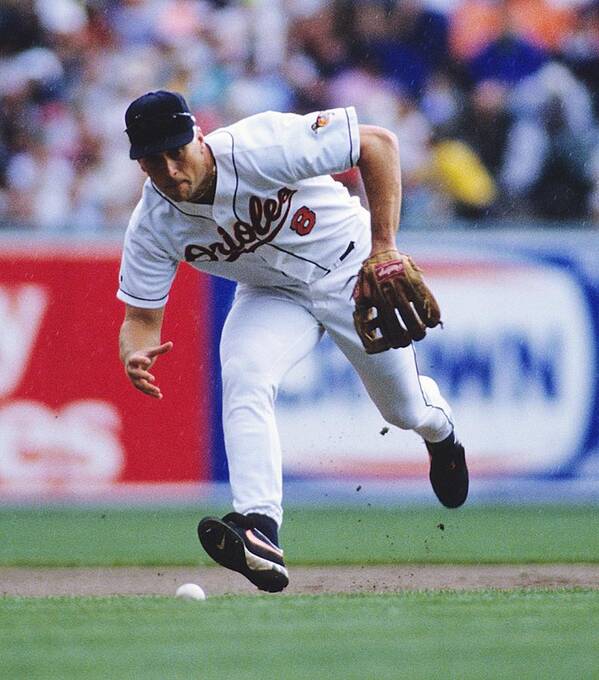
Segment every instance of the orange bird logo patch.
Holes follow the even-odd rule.
[[[330,121],[331,113],[319,113],[315,121],[311,126],[312,130],[317,133],[319,129],[325,127]]]

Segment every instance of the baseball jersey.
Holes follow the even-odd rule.
[[[141,199],[132,214],[125,236],[117,297],[130,305],[146,308],[159,308],[165,304],[179,262],[186,262],[196,269],[243,283],[261,286],[294,286],[313,283],[340,266],[357,243],[362,243],[370,236],[370,218],[357,197],[352,197],[344,186],[329,176],[354,166],[358,162],[360,145],[358,123],[354,107],[348,107],[304,115],[273,112],[260,113],[210,133],[205,139],[213,154],[217,169],[214,205],[176,202],[165,196],[149,179],[145,182]]]

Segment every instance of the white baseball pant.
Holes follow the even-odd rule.
[[[278,387],[288,371],[314,348],[326,331],[355,368],[369,395],[386,421],[402,429],[413,430],[429,442],[442,442],[453,430],[450,409],[433,379],[418,375],[413,347],[408,347],[371,355],[366,354],[353,325],[353,303],[351,296],[358,266],[347,263],[314,283],[297,289],[268,288],[240,285],[223,329],[220,350],[223,384],[223,424],[234,510],[241,513],[258,513],[270,516],[280,525],[282,520],[282,455],[274,411]]]

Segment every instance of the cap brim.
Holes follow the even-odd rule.
[[[137,160],[141,158],[184,146],[192,141],[194,137],[194,129],[193,127],[180,134],[163,138],[153,143],[144,145],[134,144],[131,145],[129,155],[130,159]]]

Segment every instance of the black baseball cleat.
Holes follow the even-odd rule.
[[[429,478],[433,489],[438,499],[445,507],[456,508],[460,506],[466,501],[469,487],[469,479],[465,456],[465,450],[462,444],[456,440],[453,431],[450,436],[438,443],[425,442],[429,454],[430,462]]]
[[[199,522],[197,530],[199,539],[203,547],[210,557],[219,564],[227,568],[240,573],[253,583],[258,589],[269,592],[280,592],[289,584],[288,573],[283,560],[283,551],[266,537],[256,526],[252,518],[232,511],[221,519],[214,517],[205,517]]]

